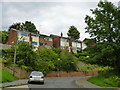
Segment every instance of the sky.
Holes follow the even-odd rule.
[[[69,29],[72,25],[76,27],[80,33],[80,39],[81,41],[85,39],[85,38],[89,38],[91,36],[87,33],[85,33],[86,29],[85,31],[86,24],[84,19],[86,15],[93,16],[90,11],[90,9],[95,9],[97,6],[97,2],[98,4],[99,0],[78,0],[43,0],[15,0],[1,0],[0,5],[0,10],[1,14],[0,19],[2,22],[0,22],[0,25],[2,25],[1,30],[8,30],[8,27],[14,23],[21,22],[30,21],[35,24],[36,28],[41,32],[39,33],[49,35],[51,34],[60,35],[62,31],[64,37],[67,37],[67,33]],[[117,6],[119,0],[107,0],[112,2]]]

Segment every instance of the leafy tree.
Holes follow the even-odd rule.
[[[25,28],[25,30],[30,32],[37,33],[37,30],[35,25],[33,25],[35,24],[30,21],[25,21],[25,23],[22,23]]]
[[[67,34],[69,36],[73,39],[79,39],[80,37],[80,33],[75,26],[70,26],[70,27]]]
[[[117,22],[119,21],[118,17],[119,13],[117,8],[110,2],[104,2],[100,1],[98,4],[98,6],[99,8],[94,9],[96,10],[91,9],[92,13],[93,15],[94,13],[94,17],[89,16],[87,15],[85,19],[85,21],[87,25],[86,30],[87,30],[86,32],[90,34],[92,38],[93,37],[96,38],[97,42],[106,42],[104,41],[113,42],[120,43],[120,28],[118,28],[119,23]]]
[[[30,44],[23,41],[19,41],[21,42],[18,42],[16,54],[16,63],[18,66],[23,67],[28,70],[34,70],[35,63],[34,62],[36,57],[36,53],[34,51],[34,47]],[[2,55],[4,58],[2,59],[5,59],[5,64],[9,64],[8,65],[12,64],[14,59],[12,58],[14,58],[14,54],[15,48],[13,45],[11,48],[7,49],[2,49]]]
[[[9,27],[8,31],[12,30],[10,29],[12,28],[18,30],[23,30],[23,28],[20,22],[18,23],[14,23],[10,26]]]
[[[25,21],[25,23],[19,23],[21,22],[13,24],[9,27],[9,32],[11,29],[12,28],[17,30],[21,30],[21,31],[25,30],[29,32],[37,33],[38,32],[35,25],[33,25],[35,24],[30,21]]]
[[[0,31],[0,36],[3,38],[1,39],[3,44],[5,44],[8,40],[8,31]]]
[[[98,8],[94,9],[95,10],[91,9],[92,13],[93,15],[94,13],[94,17],[89,16],[87,15],[85,19],[85,21],[87,25],[86,30],[88,31],[85,31],[91,35],[91,37],[92,37],[96,39],[97,43],[98,44],[94,47],[89,47],[89,50],[91,54],[90,55],[92,61],[93,59],[93,62],[99,63],[105,65],[109,65],[113,66],[118,69],[119,69],[119,73],[120,71],[120,52],[119,54],[120,48],[120,27],[119,23],[120,19],[119,16],[120,18],[120,13],[117,7],[112,4],[111,2],[107,2],[106,0],[106,2],[100,1],[98,4]]]

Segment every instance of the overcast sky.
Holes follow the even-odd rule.
[[[86,25],[84,19],[86,15],[88,15],[93,16],[90,11],[90,9],[93,9],[97,7],[98,0],[91,0],[91,2],[86,0],[84,2],[79,0],[72,1],[72,0],[63,1],[53,0],[45,0],[44,2],[41,0],[35,0],[37,1],[29,0],[18,0],[16,3],[15,0],[2,0],[2,2],[0,5],[0,7],[2,7],[2,30],[8,30],[8,27],[14,23],[19,22],[21,22],[30,21],[34,23],[36,27],[40,32],[42,34],[50,35],[51,34],[60,35],[61,32],[63,32],[63,36],[67,37],[67,33],[70,26],[73,25],[79,30],[80,34],[80,40],[82,40],[85,38],[89,38],[89,34],[85,33],[85,29]],[[119,0],[109,0],[107,0],[112,2],[117,6]],[[116,1],[114,2],[112,1]],[[0,10],[1,12],[1,9]]]

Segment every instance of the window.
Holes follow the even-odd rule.
[[[65,49],[64,46],[61,46],[61,49]]]
[[[44,46],[44,44],[42,43],[40,43],[40,46]]]
[[[27,33],[19,32],[19,35],[24,36],[29,36]]]
[[[37,35],[33,34],[32,35],[32,36],[37,37],[39,37]]]
[[[46,37],[45,40],[48,41],[52,41],[52,38]]]
[[[49,46],[47,47],[50,49],[53,47]]]
[[[66,42],[68,42],[70,40],[62,38],[61,37],[61,41]]]
[[[45,47],[47,48],[47,43],[45,43]]]
[[[32,42],[33,45],[37,45],[37,42]]]

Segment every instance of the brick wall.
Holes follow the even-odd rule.
[[[17,41],[16,40],[17,31],[11,29],[9,34],[8,35],[8,42],[5,44],[12,45]],[[13,41],[14,43],[12,43]]]
[[[44,46],[38,46],[41,48],[45,48],[45,44],[50,45],[48,46],[53,46],[53,41],[47,41],[43,38],[41,38],[40,37],[39,42],[44,44]]]
[[[64,71],[60,71],[59,73],[59,77],[74,77],[87,76],[94,76],[98,75],[98,72],[97,71],[85,73],[83,72],[73,72],[75,71],[71,72],[68,73]],[[15,67],[15,72],[16,70],[15,75],[16,77],[21,79],[24,78],[29,78],[29,76],[31,72],[30,70],[29,72],[24,69],[19,67]],[[53,71],[49,73],[44,77],[58,77],[58,72],[54,71]],[[0,67],[1,67],[6,70],[10,72],[11,73],[13,73],[12,68],[14,67],[9,67],[9,68],[6,66],[0,63]],[[11,68],[11,69],[10,70],[10,68]]]
[[[93,72],[83,73],[85,72],[71,72],[67,73],[67,72],[62,71],[60,72],[59,73],[59,77],[74,77],[87,76],[94,76],[98,75],[98,72],[96,70],[93,74]],[[58,72],[53,71],[49,73],[45,76],[48,77],[57,77],[58,76]]]
[[[60,48],[60,37],[57,37],[53,35],[51,35],[49,36],[53,38],[53,47],[58,48]]]

